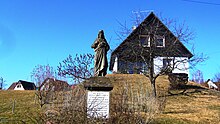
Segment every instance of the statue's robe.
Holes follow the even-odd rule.
[[[107,59],[107,52],[109,49],[110,48],[106,40],[107,39],[97,38],[92,46],[93,49],[94,47],[95,51],[95,61],[94,65],[95,65],[94,69],[95,73],[95,76],[105,76],[107,73],[108,62]]]

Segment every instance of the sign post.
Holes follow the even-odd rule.
[[[108,91],[88,91],[87,96],[87,115],[90,117],[98,117],[109,118],[109,98],[110,96]]]
[[[90,118],[94,117],[95,118],[109,118],[110,116],[109,112],[110,110],[110,92],[113,88],[113,87],[110,82],[108,78],[104,77],[94,77],[92,78],[91,78],[84,83],[84,87],[87,91],[87,117]]]

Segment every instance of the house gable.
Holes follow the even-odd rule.
[[[69,84],[65,81],[54,79],[56,78],[46,78],[40,86],[39,89],[41,91],[45,91],[49,90],[56,91],[62,91],[69,90],[70,88]]]
[[[21,80],[19,80],[18,83],[21,83],[25,90],[36,90],[36,87],[34,83]]]
[[[14,89],[15,90],[25,90],[22,84],[21,83],[17,83]]]
[[[149,52],[150,46],[149,48],[150,43],[143,44],[146,46],[140,46],[141,42],[141,37],[144,36],[147,40],[150,36],[149,32],[153,30],[157,30],[157,33],[154,33],[159,37],[161,37],[161,41],[160,46],[156,47],[154,51],[156,57],[170,57],[168,56],[177,57],[185,57],[190,58],[193,56],[192,54],[178,39],[159,19],[153,12],[134,30],[133,30],[131,34],[113,51],[111,55],[110,65],[109,69],[112,71],[114,67],[115,61],[115,59],[119,59],[119,61],[137,62],[142,61],[140,55],[145,57],[146,58],[150,57],[149,56]],[[173,47],[172,49],[176,52],[170,52],[167,50],[171,47]]]
[[[19,80],[19,81],[12,84],[8,89],[9,90],[35,90],[36,88],[35,84],[34,83],[21,80]]]

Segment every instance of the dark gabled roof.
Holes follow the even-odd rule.
[[[145,54],[145,57],[148,57],[149,54],[147,52],[149,48],[149,47],[144,48],[144,50],[140,51],[140,47],[139,42],[137,39],[139,38],[139,35],[145,35],[150,28],[154,27],[157,22],[157,24],[159,23],[160,24],[159,28],[158,35],[165,35],[166,37],[166,44],[164,48],[163,47],[155,49],[155,51],[161,51],[159,52],[154,52],[157,53],[156,56],[162,56],[185,57],[191,58],[193,55],[179,40],[160,20],[152,11],[146,19],[134,30],[130,33],[128,37],[114,50],[111,55],[110,66],[110,70],[114,69],[113,68],[114,61],[116,56],[121,56],[118,58],[131,59],[128,61],[133,61],[138,60],[138,55],[142,53],[141,52]],[[173,44],[174,42],[176,47],[176,52],[172,52],[166,51],[167,45],[169,46],[169,43],[171,47]],[[135,53],[132,51],[136,51]],[[132,47],[130,46],[133,45]]]
[[[18,83],[21,83],[24,89],[27,90],[35,90],[36,88],[35,84],[34,83],[21,80],[19,80]]]
[[[46,78],[41,85],[40,84],[39,90],[47,90],[60,91],[69,90],[70,88],[69,84],[65,81],[60,80],[53,78]]]
[[[14,88],[15,88],[17,84],[22,84],[23,88],[26,90],[35,90],[36,88],[35,84],[31,82],[20,80],[19,81],[12,84],[8,89],[9,90],[14,90]]]

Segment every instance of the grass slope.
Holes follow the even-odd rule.
[[[149,80],[146,76],[138,74],[109,74],[105,76],[108,77],[110,79],[114,86],[113,92],[120,92],[120,91],[122,87],[128,87],[132,90],[140,91],[141,88],[144,88],[150,91],[148,92],[151,92],[151,85]],[[156,81],[157,87],[157,92],[159,95],[162,94],[164,95],[164,92],[167,92],[169,87],[169,83],[168,78],[167,76],[161,76],[163,77],[158,77]]]
[[[220,122],[220,100],[218,96],[208,94],[198,93],[188,93],[188,95],[181,95],[171,96],[167,97],[167,101],[165,111],[163,112],[157,117],[155,122],[162,123],[166,123],[177,124],[175,123],[183,124],[187,123],[191,124],[201,124],[219,124]]]
[[[23,123],[23,122],[28,123],[34,123],[34,120],[32,120],[33,117],[36,118],[40,110],[39,105],[35,103],[35,91],[11,91],[7,90],[9,91],[0,91],[0,123],[6,124]]]
[[[211,123],[212,124],[216,124],[220,123],[220,93],[215,91],[204,88],[197,84],[190,82],[185,89],[185,92],[182,93],[183,89],[172,91],[173,94],[167,94],[166,99],[166,106],[164,111],[156,116],[154,121],[151,123],[166,124],[207,124]],[[0,123],[7,124],[21,123],[25,122],[30,124],[35,123],[35,121],[30,118],[37,118],[40,111],[40,107],[35,101],[35,91],[0,91]],[[138,75],[118,74],[111,74],[106,76],[113,82],[114,87],[113,92],[119,92],[121,87],[122,87],[126,84],[133,90],[138,92],[138,88],[150,88],[150,83],[148,79],[142,75]],[[156,80],[158,93],[162,93],[168,90],[169,86],[169,82],[166,76],[162,76],[164,77],[160,77]],[[12,112],[13,104],[15,100],[14,112]]]
[[[208,123],[215,124],[219,124],[220,122],[220,93],[216,91],[212,90],[210,90],[200,85],[193,82],[189,82],[186,86],[181,89],[169,91],[173,94],[166,94],[166,106],[164,111],[156,117],[156,119],[151,123],[168,124],[210,124]],[[134,90],[134,91],[143,87],[150,89],[150,82],[148,78],[142,75],[134,74],[111,74],[106,76],[112,80],[114,87],[113,92],[120,92],[121,87],[126,86],[130,86],[130,89]],[[163,96],[165,92],[167,92],[169,88],[169,82],[167,76],[162,76],[157,78],[156,82],[157,86],[157,92],[158,94]]]

